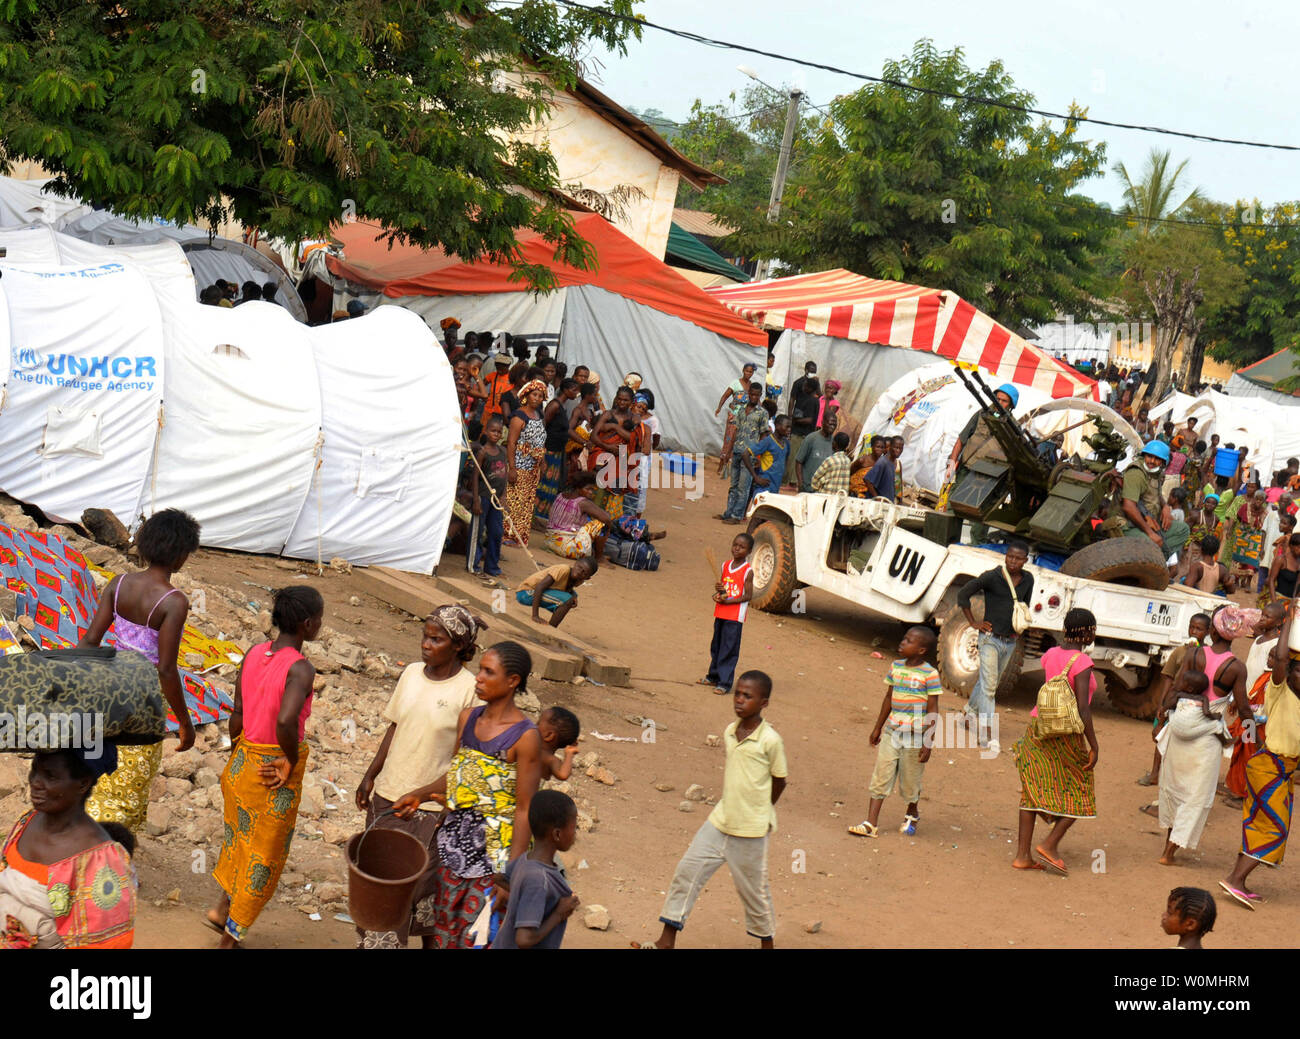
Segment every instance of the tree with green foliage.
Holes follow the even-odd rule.
[[[1239,302],[1246,284],[1242,270],[1225,257],[1217,230],[1197,223],[1165,224],[1151,233],[1125,236],[1119,248],[1125,270],[1119,282],[1119,296],[1128,304],[1133,321],[1153,320],[1156,334],[1148,376],[1152,381],[1151,401],[1160,401],[1174,384],[1173,358],[1180,346],[1183,351],[1183,385],[1188,388],[1198,381],[1206,324]]]
[[[739,244],[751,255],[772,257],[804,270],[844,267],[863,275],[951,289],[1003,322],[1014,324],[1047,322],[1063,311],[1081,318],[1096,314],[1095,298],[1103,289],[1095,257],[1115,228],[1111,216],[1075,189],[1104,170],[1104,147],[1078,139],[1079,123],[1069,122],[1059,132],[1016,109],[1033,105],[1034,97],[1018,89],[997,61],[982,71],[968,70],[960,49],[940,54],[928,40],[921,40],[907,59],[886,64],[884,76],[922,89],[875,84],[834,100],[807,154],[791,175],[780,222],[766,225],[765,207],[740,223]]]
[[[1210,356],[1241,368],[1285,348],[1300,352],[1300,202],[1280,203],[1265,209],[1256,199],[1249,204],[1238,202],[1230,206],[1206,207],[1206,215],[1218,219],[1217,235],[1223,256],[1242,271],[1245,285],[1241,297],[1236,303],[1222,308],[1206,323],[1205,336]],[[1193,376],[1199,378],[1199,368]]]
[[[1123,162],[1117,162],[1112,169],[1122,181],[1125,201],[1119,212],[1129,218],[1132,227],[1140,234],[1150,234],[1165,222],[1185,214],[1196,204],[1205,201],[1199,189],[1194,187],[1181,201],[1175,203],[1174,199],[1181,193],[1180,185],[1188,160],[1184,159],[1170,172],[1171,153],[1153,148],[1148,155],[1141,179],[1134,181]]]
[[[706,105],[697,98],[686,121],[679,127],[672,144],[684,155],[727,179],[727,184],[707,187],[702,193],[684,182],[679,188],[677,206],[705,210],[734,225],[740,220],[766,215],[788,106],[788,95],[757,84],[744,90],[739,99],[732,93],[727,104]],[[807,155],[817,127],[817,118],[806,113],[796,128],[791,168],[797,169]]]
[[[532,228],[555,246],[557,258],[587,268],[595,262],[589,246],[576,235],[559,196],[555,159],[522,133],[547,113],[551,90],[574,83],[582,49],[593,43],[624,53],[628,35],[639,36],[630,0],[608,0],[600,12],[535,0],[500,6],[479,0],[362,0],[324,5],[305,0],[88,2],[84,0],[6,0],[0,4],[0,170],[17,160],[35,160],[55,175],[57,188],[129,217],[217,224],[228,217],[287,241],[322,234],[352,211],[382,225],[396,240],[445,249],[469,261],[486,258],[515,264],[517,277],[548,288],[547,268],[521,263],[515,230]]]

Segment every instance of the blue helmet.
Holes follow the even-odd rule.
[[[1004,393],[1010,400],[1013,408],[1018,405],[1019,397],[1019,391],[1015,386],[1009,383],[1005,383],[997,388],[995,393]]]
[[[1157,440],[1153,440],[1145,445],[1141,454],[1152,456],[1158,458],[1163,462],[1168,464],[1171,458],[1171,454],[1169,446],[1161,441]]]

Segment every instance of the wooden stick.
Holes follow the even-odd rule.
[[[716,581],[721,573],[721,567],[712,548],[707,546],[703,550],[707,561],[714,576]]]

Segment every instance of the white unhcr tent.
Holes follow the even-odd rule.
[[[307,312],[293,281],[284,269],[264,254],[241,242],[214,236],[196,225],[178,225],[161,220],[145,221],[124,218],[103,210],[95,210],[74,200],[65,199],[44,190],[45,181],[18,181],[0,176],[0,247],[7,247],[6,262],[79,264],[86,259],[67,243],[75,240],[87,245],[139,248],[169,243],[178,248],[192,269],[193,299],[199,290],[222,279],[241,285],[248,280],[259,284],[276,283],[275,303],[287,309],[298,322],[307,322]],[[31,238],[13,232],[37,231]]]
[[[162,317],[155,293],[141,273],[118,262],[82,268],[5,265],[0,268],[0,292],[6,300],[11,348],[0,425],[0,488],[14,497],[35,503],[52,518],[77,522],[86,506],[104,507],[125,518],[133,516],[141,498],[158,425],[166,371]]]
[[[436,565],[451,515],[452,495],[459,469],[461,428],[455,388],[443,353],[423,320],[400,307],[384,307],[364,317],[309,330],[320,386],[323,444],[318,479],[290,535],[284,554],[304,558],[343,556],[358,564],[383,564],[426,574]]]
[[[451,511],[461,446],[454,386],[444,353],[419,318],[395,311],[316,330],[300,324],[274,303],[252,303],[233,309],[200,306],[184,290],[185,278],[160,276],[153,283],[127,258],[137,250],[81,245],[125,258],[86,266],[0,264],[0,488],[60,521],[77,522],[86,507],[108,508],[130,525],[160,508],[180,507],[197,516],[205,546],[316,558],[318,553],[427,573],[438,563]]]

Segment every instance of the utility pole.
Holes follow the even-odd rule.
[[[800,104],[804,95],[802,91],[792,90],[789,96],[789,104],[777,166],[773,180],[767,218],[769,223],[774,223],[779,218],[782,200],[792,149],[795,130],[798,122]],[[769,260],[760,260],[756,269],[755,280],[760,281],[766,279],[771,265]]]

